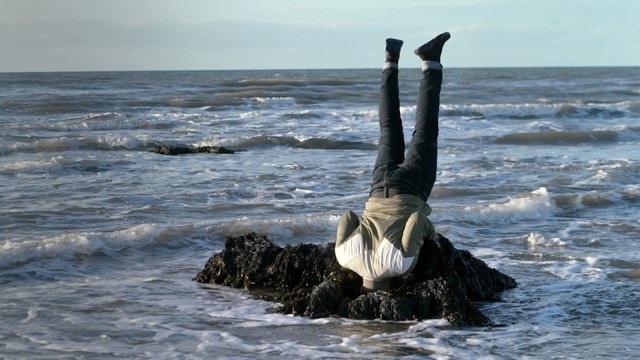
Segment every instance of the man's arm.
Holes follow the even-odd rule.
[[[337,247],[350,238],[355,229],[357,229],[360,224],[360,222],[357,216],[354,212],[350,211],[346,211],[339,220],[337,231],[336,246]]]
[[[433,225],[426,216],[419,212],[414,212],[409,218],[406,223],[402,239],[402,246],[405,257],[417,257],[423,244],[425,239],[429,240],[433,240],[436,238],[437,234]]]

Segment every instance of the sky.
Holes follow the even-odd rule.
[[[439,33],[447,31],[452,35],[444,50],[442,62],[445,67],[631,66],[640,66],[640,0],[297,0],[0,0],[0,72],[63,71],[293,69],[343,68],[377,68],[384,62],[384,42],[387,37],[401,38],[405,43],[400,60],[400,66],[419,67],[420,63],[413,50]]]

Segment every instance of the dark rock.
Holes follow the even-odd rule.
[[[228,154],[233,154],[238,150],[232,150],[224,147],[216,146],[201,146],[197,147],[177,146],[157,146],[150,150],[156,153],[167,155],[180,155],[184,154],[205,153]]]
[[[277,246],[264,236],[252,233],[243,236],[228,237],[223,251],[212,256],[193,280],[203,283],[212,283],[246,289],[257,297],[281,303],[275,311],[314,318],[336,316],[358,319],[415,320],[434,318],[443,318],[455,325],[471,325],[484,326],[492,324],[491,320],[481,313],[473,302],[500,301],[499,292],[518,286],[514,279],[489,267],[482,261],[473,257],[469,252],[455,249],[449,240],[440,235],[438,241],[427,241],[421,251],[417,265],[411,273],[395,280],[394,289],[387,291],[379,291],[361,294],[362,280],[357,274],[340,266],[334,256],[334,243],[321,245],[305,244],[281,247]]]

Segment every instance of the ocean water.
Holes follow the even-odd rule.
[[[102,359],[125,358],[184,359],[217,358],[481,359],[542,358],[634,358],[640,349],[640,68],[445,69],[441,108],[438,179],[430,201],[435,227],[455,244],[516,279],[520,286],[503,294],[504,302],[479,305],[499,326],[487,328],[453,327],[441,319],[416,322],[355,321],[341,318],[309,319],[273,313],[274,304],[252,298],[245,290],[198,284],[191,280],[211,255],[222,250],[225,237],[253,231],[268,234],[278,245],[332,242],[338,218],[346,210],[363,211],[376,152],[379,69],[165,72],[7,73],[0,75],[0,359]],[[407,140],[411,135],[420,70],[401,68],[401,102]],[[156,145],[217,145],[242,150],[234,154],[160,155],[148,151]]]

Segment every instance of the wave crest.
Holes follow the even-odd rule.
[[[250,138],[241,141],[237,146],[242,149],[246,149],[276,146],[283,146],[296,148],[311,149],[336,150],[377,150],[377,145],[369,143],[357,141],[341,140],[326,138],[311,138],[303,140],[299,140],[294,137],[288,136],[268,136],[264,135]]]
[[[618,133],[610,130],[596,130],[592,131],[553,131],[535,132],[515,133],[502,136],[495,139],[495,143],[500,144],[523,145],[532,145],[536,144],[545,145],[574,145],[584,143],[610,143],[618,140]]]
[[[69,259],[81,256],[90,256],[99,253],[116,253],[128,248],[140,248],[166,238],[163,234],[168,230],[166,227],[149,224],[142,224],[131,228],[110,233],[99,233],[95,232],[85,233],[74,233],[64,234],[56,237],[31,240],[13,241],[9,240],[0,245],[0,268],[18,264],[47,259]]]
[[[542,187],[534,191],[521,193],[502,202],[465,207],[462,212],[456,210],[448,213],[444,213],[437,211],[433,214],[440,218],[436,222],[443,220],[458,222],[462,221],[480,225],[497,224],[510,224],[525,220],[529,220],[544,219],[554,215],[557,209],[554,204],[551,197],[546,188]]]

